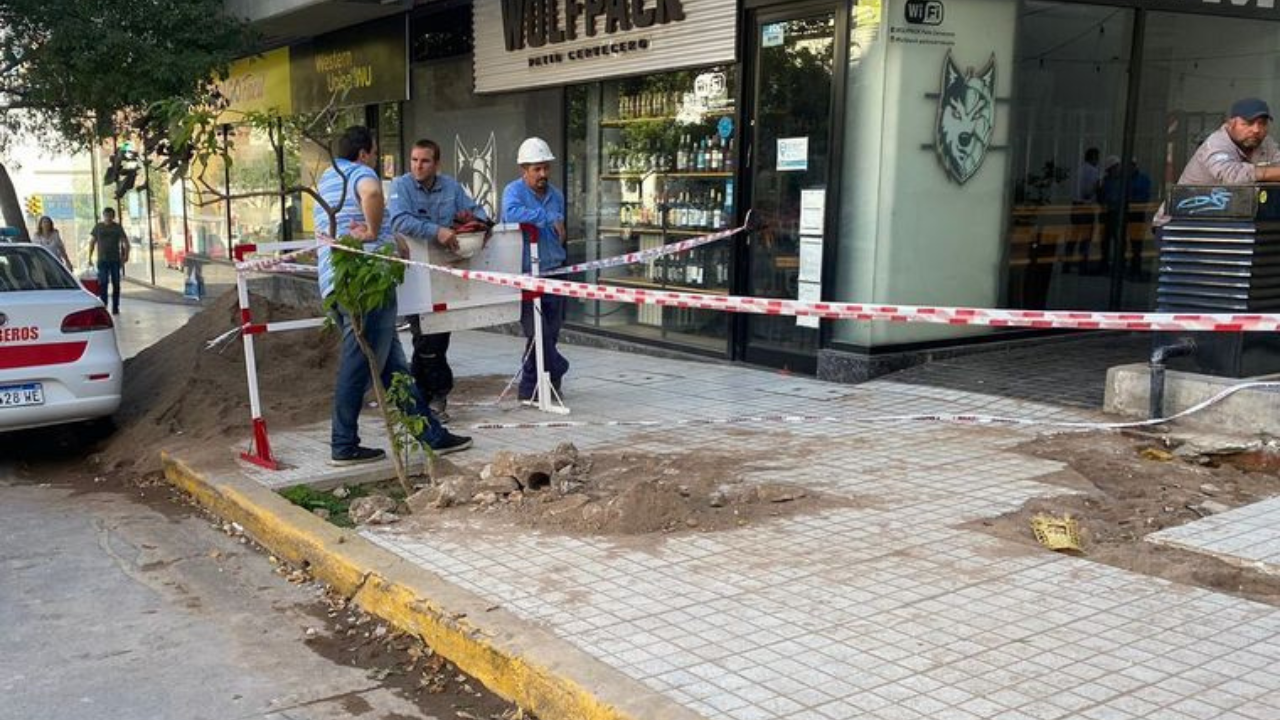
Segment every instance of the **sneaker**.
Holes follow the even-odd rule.
[[[437,456],[443,456],[448,454],[465,450],[471,447],[473,443],[470,437],[455,435],[447,432],[445,438],[431,448]]]
[[[347,466],[375,462],[382,460],[386,457],[385,451],[381,449],[358,446],[353,449],[340,453],[336,451],[332,452],[329,464],[333,466]]]

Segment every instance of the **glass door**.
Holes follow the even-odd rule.
[[[833,151],[833,115],[835,109],[839,14],[834,4],[793,3],[774,10],[762,10],[752,15],[748,65],[752,94],[746,118],[750,147],[745,159],[745,200],[765,227],[748,238],[744,264],[744,294],[757,297],[814,300],[822,298],[823,256],[832,252],[827,209],[837,196],[831,185],[838,168]],[[806,319],[750,315],[742,317],[738,354],[747,361],[810,374],[816,370],[820,328]]]

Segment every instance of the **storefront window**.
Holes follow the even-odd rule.
[[[1133,10],[1119,8],[1047,2],[1026,2],[1020,6],[1014,80],[1011,150],[1012,209],[1008,225],[1006,256],[1006,303],[1013,308],[1108,309],[1112,264],[1119,235],[1119,194],[1114,186],[1121,166]],[[1149,195],[1141,200],[1145,211]]]
[[[1280,69],[1275,60],[1280,28],[1276,23],[1247,19],[1212,17],[1153,12],[1147,16],[1141,72],[1143,88],[1138,102],[1133,173],[1129,188],[1130,212],[1127,222],[1129,234],[1124,251],[1124,283],[1120,301],[1124,309],[1153,307],[1157,251],[1150,235],[1150,208],[1165,198],[1201,142],[1225,123],[1228,108],[1237,98],[1258,97],[1268,100],[1274,112],[1280,100],[1275,91],[1280,84]],[[1151,192],[1150,202],[1144,203],[1143,192]],[[1270,134],[1277,135],[1275,122]]]
[[[586,238],[576,249],[571,244],[570,263],[654,248],[728,227],[735,221],[733,179],[739,141],[734,125],[736,76],[733,67],[717,67],[605,82],[574,88],[569,92],[568,183],[571,235]],[[645,338],[660,339],[721,353],[727,352],[727,322],[721,312],[591,301],[574,310],[569,319],[584,325]],[[649,262],[587,273],[586,281],[630,287],[669,289],[711,294],[728,294],[730,285],[730,243],[723,242]]]

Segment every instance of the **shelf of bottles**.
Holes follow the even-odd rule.
[[[737,140],[732,130],[733,106],[729,101],[694,115],[686,107],[687,94],[676,91],[621,93],[616,96],[616,107],[606,106],[599,126],[601,215],[598,231],[602,243],[620,244],[623,252],[642,250],[728,228],[735,221],[733,203]],[[731,245],[726,241],[643,264],[602,271],[596,279],[604,283],[712,294],[728,294]],[[637,323],[656,326],[663,323],[662,308],[643,306],[637,308]]]

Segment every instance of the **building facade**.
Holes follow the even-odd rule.
[[[313,47],[306,66],[314,76],[320,54],[339,65],[362,37],[404,38],[399,76],[394,46],[366,56],[372,72],[403,81],[403,90],[348,98],[353,117],[379,126],[386,176],[403,171],[405,150],[417,137],[433,137],[444,149],[442,171],[456,175],[481,202],[495,208],[502,185],[516,177],[515,149],[524,136],[541,135],[562,160],[555,168],[569,203],[571,263],[649,248],[740,224],[750,208],[766,228],[647,264],[587,273],[584,279],[605,284],[763,297],[899,304],[1047,309],[1136,310],[1152,308],[1156,253],[1149,224],[1152,214],[1201,140],[1220,125],[1232,100],[1251,95],[1274,101],[1280,86],[1280,11],[1273,0],[1121,0],[1091,3],[1061,0],[640,0],[621,2],[570,0],[441,0],[379,8],[390,17],[288,41],[293,85],[299,84],[295,55]],[[852,381],[910,364],[922,350],[1020,336],[1015,330],[817,321],[585,301],[571,309],[571,328],[606,337]],[[315,31],[321,12],[353,3],[298,2],[260,22],[284,39],[295,26]],[[303,237],[309,229],[278,207],[280,233]]]

